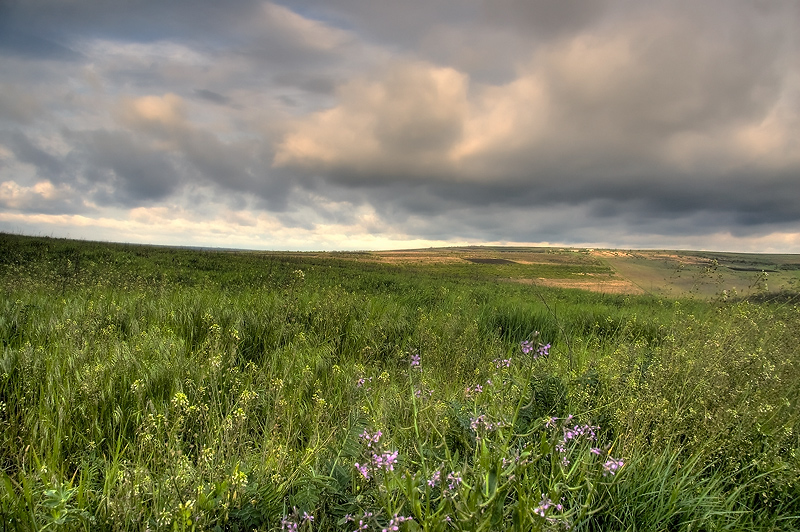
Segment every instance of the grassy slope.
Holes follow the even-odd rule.
[[[793,255],[774,255],[692,252],[637,251],[633,252],[618,252],[605,258],[606,262],[620,274],[647,292],[670,297],[696,296],[705,298],[717,297],[725,290],[745,296],[766,292],[797,292],[800,287],[800,257]],[[763,276],[762,271],[767,271],[767,277]]]
[[[2,345],[0,514],[10,529],[190,529],[272,530],[296,520],[305,528],[353,530],[348,513],[381,530],[396,513],[414,518],[400,526],[412,529],[556,529],[567,525],[588,530],[795,529],[800,511],[800,416],[798,412],[800,316],[796,302],[703,301],[603,295],[497,282],[506,265],[377,264],[373,255],[242,253],[111,245],[0,235],[0,341]],[[597,261],[571,252],[540,253],[538,263],[576,265],[571,256],[595,268]],[[518,342],[530,339],[552,345],[549,356],[534,360],[521,354]],[[597,440],[575,438],[559,451],[572,424],[596,426]],[[374,466],[372,451],[399,452],[394,472]],[[626,462],[617,475],[604,474],[604,460],[614,457]],[[358,436],[383,431],[378,450]],[[353,464],[372,463],[371,479],[365,479]],[[420,370],[409,366],[414,354],[422,356]],[[513,250],[515,260],[524,260],[526,250]],[[303,523],[303,511],[316,517]]]

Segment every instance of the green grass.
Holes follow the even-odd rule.
[[[783,255],[678,251],[637,251],[633,252],[617,252],[612,256],[606,257],[605,262],[618,273],[649,293],[672,297],[696,297],[706,299],[717,298],[724,294],[735,297],[749,297],[754,295],[771,296],[784,293],[795,294],[800,290],[800,258],[796,255]]]
[[[776,299],[674,299],[606,295],[501,282],[502,270],[541,265],[488,264],[393,266],[352,259],[351,255],[204,251],[0,235],[0,530],[278,530],[296,523],[304,530],[379,530],[396,524],[401,530],[795,530],[800,524],[800,311],[795,294]],[[551,345],[548,355],[536,359],[520,351],[522,340]],[[614,475],[607,471],[611,458],[625,463]]]

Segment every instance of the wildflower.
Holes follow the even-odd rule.
[[[184,408],[184,409],[188,407],[189,403],[187,396],[181,392],[177,392],[173,397],[171,401],[173,407],[176,408]]]
[[[382,431],[379,430],[373,434],[369,434],[366,428],[363,433],[359,436],[362,440],[366,441],[369,448],[373,448],[373,444],[377,444],[382,436]]]
[[[545,517],[546,512],[552,505],[552,501],[544,494],[542,494],[542,499],[538,506],[534,509],[534,513],[535,513],[541,517]]]
[[[482,414],[475,418],[472,418],[470,425],[473,431],[477,433],[480,429],[487,432],[495,430],[504,427],[505,423],[501,421],[496,422],[492,422],[488,420],[487,416]]]
[[[368,529],[368,524],[366,521],[373,516],[373,512],[365,512],[362,516],[358,523],[358,528],[353,532],[357,532],[359,531]],[[355,521],[354,517],[349,520]]]
[[[551,348],[551,344],[548,343],[548,344],[540,346],[537,350],[537,354],[534,358],[547,356],[549,353],[549,349]]]
[[[131,391],[135,393],[137,393],[143,390],[144,388],[144,384],[142,380],[141,379],[137,379],[132,383],[131,387]]]
[[[494,363],[496,368],[499,369],[505,367],[507,368],[511,366],[511,359],[501,359],[497,358],[499,359],[494,359],[493,362]]]
[[[551,344],[539,344],[535,345],[532,341],[528,340],[521,342],[521,349],[524,354],[528,354],[533,352],[532,358],[535,360],[539,358],[548,356]]]
[[[299,529],[299,523],[292,520],[285,516],[281,521],[281,530],[285,530],[291,532],[297,532]]]
[[[463,480],[460,475],[455,472],[450,472],[447,477],[448,485],[448,489],[452,491],[456,489],[462,482]]]
[[[603,476],[614,475],[625,463],[620,459],[616,459],[609,457],[607,461],[603,465]]]
[[[362,465],[358,463],[353,464],[359,472],[364,478],[364,479],[369,480],[370,478],[370,474],[369,467],[365,464]]]
[[[582,425],[575,425],[572,427],[565,427],[564,429],[563,442],[565,443],[572,439],[576,439],[580,437],[585,437],[591,440],[596,440],[597,436],[595,431],[600,429],[598,426],[593,426],[586,424]]]
[[[425,396],[430,397],[433,395],[433,390],[415,389],[414,390],[414,396],[419,399],[421,399],[425,397]]]
[[[526,340],[521,342],[521,348],[523,353],[526,354],[530,353],[534,348],[532,341],[528,340]]]
[[[412,520],[412,517],[400,516],[397,514],[395,514],[390,521],[387,527],[382,529],[382,532],[395,532],[399,530],[399,525],[408,520]]]
[[[394,471],[394,465],[397,461],[398,457],[398,450],[393,452],[385,452],[379,455],[377,454],[373,454],[373,463],[376,468],[381,468],[388,471]]]
[[[483,392],[483,386],[479,384],[477,384],[473,387],[468,387],[465,389],[465,393],[466,397],[470,397],[474,395],[476,395]]]
[[[473,431],[477,431],[481,426],[481,425],[485,424],[485,415],[481,415],[477,417],[472,419],[470,425]]]
[[[435,487],[438,482],[440,481],[441,471],[437,470],[427,482],[430,488],[431,487]]]
[[[411,361],[410,364],[412,368],[414,368],[421,369],[420,365],[421,361],[421,357],[418,353],[414,353],[411,357]]]

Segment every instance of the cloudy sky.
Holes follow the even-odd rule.
[[[0,0],[0,231],[98,240],[273,249],[394,249],[440,245],[493,243],[800,252],[800,3],[795,0],[392,0],[119,0]]]

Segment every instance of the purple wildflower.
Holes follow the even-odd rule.
[[[599,427],[585,424],[583,425],[575,425],[572,427],[565,427],[562,441],[565,443],[573,439],[576,439],[581,437],[585,437],[590,440],[596,440],[596,430],[599,430]]]
[[[472,419],[470,425],[473,431],[477,432],[480,427],[485,421],[485,415],[481,415],[477,417]]]
[[[370,480],[370,473],[369,468],[367,464],[362,465],[358,463],[353,464],[359,472],[366,480]]]
[[[399,530],[399,525],[408,520],[412,520],[412,517],[400,516],[397,514],[395,514],[390,521],[387,527],[382,529],[382,532],[395,532]]]
[[[542,357],[546,357],[549,353],[549,350],[551,346],[552,345],[548,343],[548,344],[540,346],[537,350],[537,354],[534,358]]]
[[[529,340],[526,340],[521,342],[521,348],[523,353],[526,354],[530,353],[534,348],[533,342]]]
[[[452,491],[456,489],[460,485],[463,480],[460,475],[455,472],[450,472],[447,477],[448,485],[448,489]]]
[[[552,505],[552,501],[544,494],[542,494],[542,499],[538,506],[534,509],[534,513],[535,513],[541,517],[545,517],[546,512]]]
[[[380,430],[373,434],[369,434],[366,429],[359,437],[363,440],[366,441],[369,448],[372,448],[373,444],[377,444],[382,435],[382,433]]]
[[[603,465],[603,476],[614,475],[624,464],[623,460],[609,457]]]
[[[535,344],[529,340],[521,342],[521,349],[524,354],[528,354],[533,352],[532,358],[535,360],[539,358],[548,356],[551,344]]]
[[[494,359],[493,362],[494,363],[496,368],[499,369],[505,367],[507,368],[511,366],[511,359],[501,359],[497,358],[499,359]]]
[[[362,516],[358,523],[358,527],[355,532],[368,529],[368,525],[367,521],[373,516],[373,512],[365,512]],[[356,520],[353,518],[350,519],[354,522]]]
[[[393,452],[385,452],[379,455],[377,454],[373,454],[373,463],[377,468],[381,468],[388,471],[394,471],[394,465],[397,461],[398,455],[398,450]]]
[[[483,386],[479,384],[475,385],[475,386],[466,388],[465,393],[466,397],[471,397],[478,394],[483,392]]]
[[[285,530],[291,532],[297,532],[300,524],[285,517],[281,521],[281,530]]]
[[[433,393],[433,390],[425,390],[421,388],[419,389],[414,389],[414,396],[419,399],[427,398],[432,397]]]
[[[411,356],[411,360],[410,364],[412,368],[422,369],[421,368],[420,364],[421,362],[421,356],[417,353],[416,353]]]

